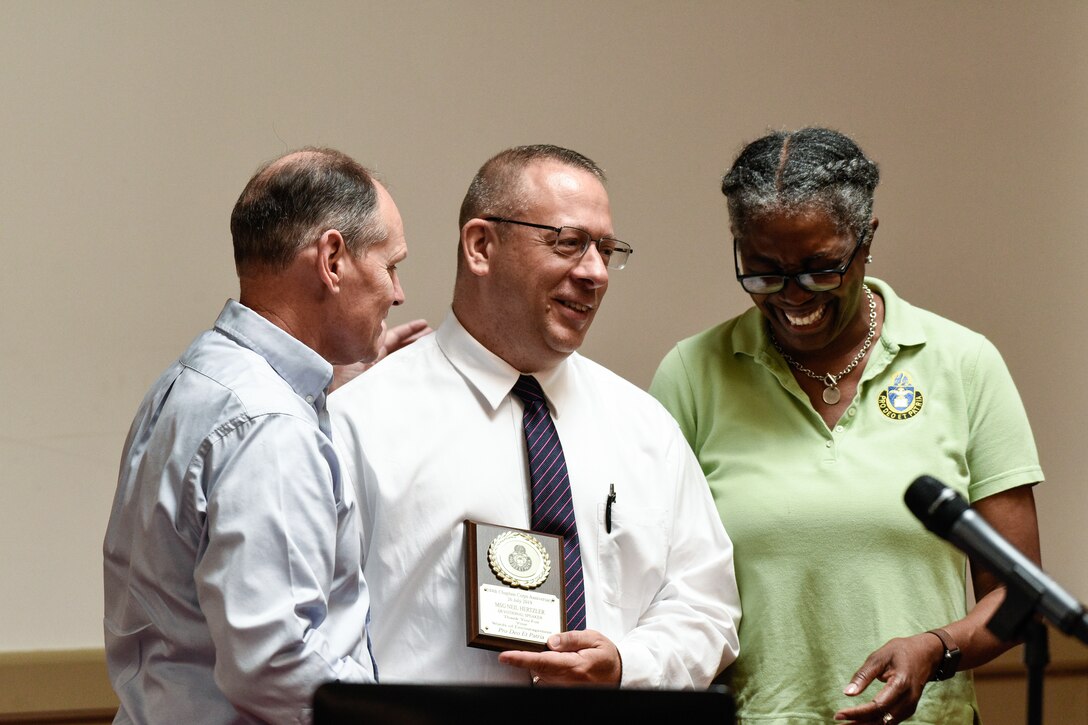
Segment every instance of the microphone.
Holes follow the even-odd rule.
[[[919,476],[907,489],[903,499],[910,510],[930,531],[947,540],[968,554],[971,559],[993,573],[1007,585],[1009,598],[1017,591],[1031,601],[1035,609],[1063,632],[1088,643],[1088,616],[1084,606],[1049,577],[1035,564],[997,532],[971,508],[960,494],[930,476]]]

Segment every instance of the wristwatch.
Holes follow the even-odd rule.
[[[961,658],[961,651],[946,631],[942,629],[933,629],[926,632],[940,638],[944,651],[943,655],[937,667],[931,676],[929,681],[941,681],[951,678],[957,671]]]

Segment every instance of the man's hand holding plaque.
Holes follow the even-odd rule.
[[[508,651],[499,654],[499,661],[504,664],[528,670],[533,685],[576,686],[585,685],[608,686],[619,686],[622,676],[622,661],[616,645],[601,633],[593,630],[575,630],[554,635],[547,641],[548,650],[540,652]]]
[[[566,611],[563,575],[563,540],[559,536],[466,520],[466,586],[467,642],[469,646],[495,650],[517,650],[538,652],[547,649],[548,638],[566,629]]]

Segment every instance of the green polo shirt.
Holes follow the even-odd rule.
[[[675,345],[662,362],[649,389],[675,417],[700,462],[735,550],[735,565],[743,609],[740,656],[729,672],[738,700],[740,724],[828,723],[838,709],[870,700],[881,683],[852,699],[841,692],[867,655],[892,637],[916,634],[965,616],[967,557],[925,529],[904,506],[903,493],[916,476],[930,474],[973,501],[1043,478],[1027,417],[1007,369],[995,347],[981,335],[900,300],[886,284],[871,278],[866,283],[884,299],[885,316],[881,335],[868,354],[855,400],[832,429],[817,413],[770,341],[761,312],[755,309]],[[912,723],[972,723],[977,708],[969,672],[927,686]]]

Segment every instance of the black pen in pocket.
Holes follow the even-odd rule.
[[[606,533],[611,533],[612,523],[612,507],[616,500],[616,494],[614,484],[610,483],[608,495],[606,499],[605,519]]]

